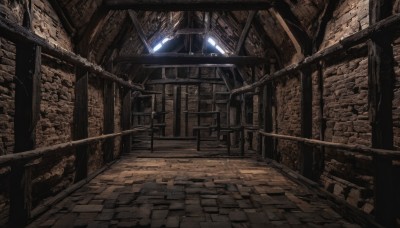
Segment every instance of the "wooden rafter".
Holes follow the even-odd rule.
[[[139,21],[137,17],[137,13],[131,10],[129,10],[129,15],[133,23],[138,34],[140,39],[146,48],[148,52],[149,53],[153,53],[153,49],[149,43],[148,44],[147,39],[144,33],[142,26],[141,26]]]
[[[240,52],[244,44],[250,30],[253,20],[255,17],[258,11],[250,11],[248,16],[247,19],[246,23],[243,29],[235,50],[235,55],[239,55]]]
[[[208,0],[195,0],[191,1],[181,0],[163,0],[165,1],[153,0],[140,1],[138,0],[104,0],[103,3],[107,8],[115,10],[124,10],[128,9],[148,11],[210,11],[223,10],[227,11],[242,10],[264,10],[268,8],[270,4],[271,0],[249,0],[245,1],[239,0],[226,0],[222,1]]]
[[[54,0],[50,0],[48,1],[52,7],[55,11],[61,22],[63,26],[70,35],[73,36],[76,34],[76,30],[74,25],[72,24],[71,20],[67,14],[66,15],[59,2],[60,1]]]
[[[142,64],[163,64],[165,65],[170,64],[174,65],[187,64],[224,64],[247,65],[257,65],[266,63],[264,58],[249,56],[215,56],[199,55],[195,55],[172,53],[168,53],[166,54],[138,55],[134,56],[130,56],[120,57],[114,60],[114,63],[119,63]]]

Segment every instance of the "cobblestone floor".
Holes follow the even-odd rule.
[[[71,195],[30,225],[30,227],[185,227],[189,228],[206,227],[216,228],[233,227],[360,227],[345,220],[330,208],[327,203],[310,192],[304,187],[293,182],[266,164],[250,158],[241,159],[229,158],[167,158],[163,157],[145,158],[137,158],[134,154],[125,156],[108,170],[94,179],[88,184]]]

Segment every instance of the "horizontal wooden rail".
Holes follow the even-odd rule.
[[[148,128],[140,127],[142,128],[137,128],[116,133],[98,136],[70,142],[58,144],[56,145],[44,147],[28,151],[15,154],[11,154],[0,156],[0,167],[3,167],[17,161],[26,161],[34,159],[44,155],[48,153],[63,150],[74,148],[78,146],[84,145],[103,140],[131,134],[139,132],[146,131]]]
[[[337,43],[316,53],[311,56],[307,57],[303,60],[296,64],[291,65],[270,75],[268,74],[264,76],[259,80],[255,83],[238,88],[231,91],[231,96],[253,91],[258,87],[264,86],[267,82],[275,80],[279,78],[287,76],[300,70],[317,62],[346,50],[349,48],[362,43],[366,41],[373,36],[378,34],[380,32],[391,29],[395,27],[400,27],[400,14],[395,14],[373,25],[354,34],[342,39]]]
[[[122,79],[111,73],[106,71],[100,66],[90,62],[86,59],[69,51],[62,48],[57,45],[50,43],[44,39],[21,26],[2,17],[0,17],[0,36],[14,42],[21,42],[32,43],[42,47],[43,52],[57,58],[70,63],[76,66],[80,67],[105,79],[112,80],[121,85],[135,90],[144,91],[143,87],[139,85],[135,85],[129,82]]]
[[[274,138],[287,140],[310,144],[312,145],[316,145],[339,149],[347,150],[352,152],[356,152],[357,154],[361,154],[363,151],[362,155],[370,155],[368,156],[378,155],[393,159],[400,159],[400,151],[380,149],[371,148],[366,146],[358,145],[345,144],[332,142],[328,142],[319,140],[303,138],[294,136],[283,135],[271,133],[267,133],[263,131],[258,131],[261,135]]]

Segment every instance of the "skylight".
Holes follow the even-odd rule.
[[[171,38],[169,37],[164,38],[160,43],[158,43],[155,47],[154,45],[153,52],[156,52],[162,48],[164,44],[171,40]]]
[[[226,52],[221,46],[217,45],[217,43],[213,38],[209,37],[207,41],[208,41],[209,44],[217,49],[221,54],[225,54]]]

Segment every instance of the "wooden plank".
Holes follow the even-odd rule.
[[[133,24],[134,24],[136,31],[140,39],[148,52],[148,53],[152,53],[154,52],[153,49],[149,43],[148,44],[147,38],[144,33],[142,26],[141,26],[139,21],[137,17],[137,13],[131,10],[128,10],[128,12]]]
[[[161,117],[162,123],[165,123],[166,119],[166,113],[165,115],[166,111],[166,86],[164,83],[162,86],[162,99],[161,101],[162,105],[161,103],[162,110],[161,110],[163,114],[162,115],[162,119]],[[166,127],[162,128],[162,136],[165,136],[165,128]],[[165,69],[164,67],[164,71],[165,73]]]
[[[122,113],[121,126],[122,130],[127,130],[131,129],[132,122],[132,99],[131,90],[125,90],[124,93],[122,104]],[[132,144],[132,139],[131,135],[127,135],[122,137],[122,143],[121,141],[122,149],[121,154],[126,154],[131,152]]]
[[[174,86],[174,99],[173,108],[174,112],[173,127],[173,131],[174,137],[178,137],[180,136],[181,124],[181,86],[177,85],[178,86]]]
[[[51,44],[46,40],[31,32],[25,28],[3,17],[0,17],[0,32],[1,36],[14,42],[29,43],[35,44],[42,47],[42,52],[70,63],[76,66],[86,70],[96,75],[105,79],[114,81],[126,87],[141,91],[145,90],[141,86],[133,84],[127,81],[123,80],[117,76],[106,71],[100,66],[90,62],[86,59],[82,57],[53,44]]]
[[[368,64],[368,80],[369,94],[368,98],[369,110],[369,117],[372,128],[372,148],[393,149],[393,118],[392,109],[394,74],[393,51],[392,45],[393,39],[389,30],[378,36],[373,36],[369,43]],[[375,215],[377,222],[387,227],[395,227],[396,222],[394,182],[394,174],[392,160],[381,156],[375,155],[373,160],[374,168],[374,203]],[[369,8],[370,14],[370,24],[373,26],[391,15],[392,0],[371,0]]]
[[[235,65],[233,64],[187,64],[175,65],[171,64],[165,65],[158,64],[156,65],[144,65],[141,67],[150,69],[155,68],[198,68],[196,67],[203,68],[216,68],[214,67],[228,68],[235,67]]]
[[[235,52],[234,53],[238,56],[243,46],[248,35],[249,31],[251,27],[252,22],[254,18],[258,12],[259,11],[250,11],[248,16],[247,19],[246,23],[243,29],[240,37],[236,46]]]
[[[15,100],[14,135],[15,144],[14,151],[15,154],[34,149],[36,145],[36,126],[40,116],[41,84],[41,47],[32,44],[16,43],[16,71]],[[10,214],[9,218],[11,226],[23,226],[27,224],[30,217],[32,204],[31,189],[31,167],[23,162],[15,163],[11,166],[10,188]]]
[[[146,55],[124,56],[119,57],[114,60],[115,64],[127,63],[132,64],[157,64],[168,65],[197,64],[233,64],[242,66],[245,65],[259,65],[265,63],[265,58],[250,56],[211,56],[207,55],[197,54],[189,55],[191,54],[173,53],[155,53],[157,54]]]
[[[114,122],[115,108],[115,83],[111,82],[104,82],[104,117],[104,124],[103,133],[105,134],[109,134],[114,133],[115,121]],[[109,139],[104,141],[103,146],[103,159],[104,163],[108,163],[114,160],[114,139]]]
[[[64,13],[64,11],[61,6],[58,0],[50,0],[48,1],[52,7],[55,11],[63,26],[67,32],[71,36],[73,37],[76,33],[76,30],[74,26],[71,21],[71,19],[68,15]]]
[[[189,112],[188,114],[189,110],[189,87],[187,84],[185,87],[185,111],[186,109],[185,114],[185,136],[188,137],[189,135]]]
[[[301,137],[306,138],[312,138],[312,77],[311,70],[304,70],[300,72],[301,82]],[[300,173],[307,178],[312,179],[313,177],[313,148],[305,144],[300,145],[300,156],[301,156],[299,165]]]
[[[153,0],[142,1],[136,0],[104,0],[103,4],[110,9],[115,10],[123,10],[130,9],[134,10],[153,11],[214,11],[222,9],[226,11],[245,10],[267,10],[270,6],[270,0],[249,0],[245,1],[237,0],[226,0],[222,1],[208,0],[195,0],[191,1],[181,0],[163,0],[165,1]]]
[[[264,131],[270,133],[273,131],[272,105],[273,89],[272,83],[268,83],[268,84],[264,86],[263,95],[263,109]],[[266,158],[274,159],[274,148],[273,141],[271,137],[266,137],[264,138],[263,147],[263,157]]]
[[[206,33],[206,29],[202,28],[182,28],[184,29],[180,29],[175,32],[175,35],[202,35]]]
[[[73,125],[73,139],[78,140],[88,138],[88,86],[89,74],[85,71],[78,68],[76,73],[75,94],[74,110]],[[88,174],[88,145],[83,145],[76,148],[75,157],[76,155],[75,167],[76,171],[74,179],[75,183],[80,181],[86,178]]]
[[[259,87],[265,85],[268,81],[272,81],[280,78],[285,77],[292,75],[298,71],[311,65],[349,49],[349,48],[362,43],[366,41],[373,35],[377,35],[385,31],[390,31],[400,26],[400,14],[396,14],[378,22],[372,25],[367,28],[353,34],[343,39],[337,43],[314,54],[295,64],[291,65],[272,74],[265,75],[255,83],[248,85],[232,90],[232,95],[244,93],[252,91]]]

